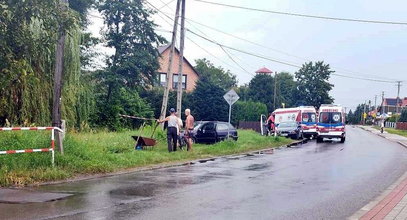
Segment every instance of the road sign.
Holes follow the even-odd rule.
[[[231,109],[233,108],[231,108],[234,103],[240,98],[237,94],[232,88],[229,92],[228,92],[223,96],[225,100],[226,100],[229,105],[229,124],[231,121]],[[229,138],[229,125],[228,128],[228,137],[226,138]]]
[[[366,119],[367,117],[367,113],[363,113],[363,118]]]
[[[226,101],[227,101],[229,105],[232,105],[240,98],[236,92],[232,89],[223,96]]]

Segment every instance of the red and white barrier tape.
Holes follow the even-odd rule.
[[[20,131],[27,130],[51,130],[55,129],[53,130],[59,130],[57,131],[63,132],[60,128],[56,127],[0,127],[0,131],[15,131],[22,130]]]
[[[14,150],[0,151],[0,155],[3,154],[13,154],[24,153],[41,152],[49,152],[55,150],[52,148],[44,148],[42,149],[32,149],[18,150]]]
[[[14,150],[12,150],[0,151],[0,155],[9,154],[27,153],[40,152],[51,152],[52,154],[52,165],[54,166],[55,155],[54,151],[55,147],[55,139],[54,130],[58,130],[59,132],[63,132],[60,128],[56,127],[2,127],[1,129],[0,127],[0,131],[26,131],[45,130],[51,130],[51,144],[50,148],[34,149]]]

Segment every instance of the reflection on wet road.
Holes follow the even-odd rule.
[[[197,164],[135,173],[106,178],[40,187],[40,191],[71,193],[75,195],[62,200],[43,203],[17,204],[0,204],[0,212],[3,219],[209,219],[345,219],[377,196],[407,170],[407,150],[398,145],[359,129],[348,127],[348,136],[345,144],[335,143],[322,143],[318,144],[313,141],[297,147],[278,150],[272,154],[224,158]]]

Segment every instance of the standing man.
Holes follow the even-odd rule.
[[[170,110],[170,116],[169,116],[162,120],[157,120],[159,123],[168,122],[167,131],[167,136],[168,150],[169,152],[176,151],[177,149],[177,143],[178,137],[177,133],[178,123],[178,118],[175,114],[175,110],[176,109],[172,108]]]
[[[190,109],[186,109],[185,112],[186,117],[185,128],[185,136],[187,145],[187,149],[188,151],[192,151],[192,140],[193,136],[194,122],[194,118],[191,114]]]

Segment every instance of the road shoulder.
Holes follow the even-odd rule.
[[[352,220],[357,219],[361,219],[365,220],[372,219],[407,219],[407,172],[400,177],[397,181],[388,188],[379,196],[358,211],[348,219]],[[360,128],[397,143],[401,145],[407,149],[407,138],[398,135],[390,134],[386,132],[382,133],[376,129],[366,126],[357,126]]]
[[[368,131],[379,136],[389,140],[393,142],[395,142],[406,148],[407,148],[407,138],[399,135],[393,134],[391,134],[385,131],[382,133],[378,130],[374,128],[371,126],[356,126],[366,131]]]

